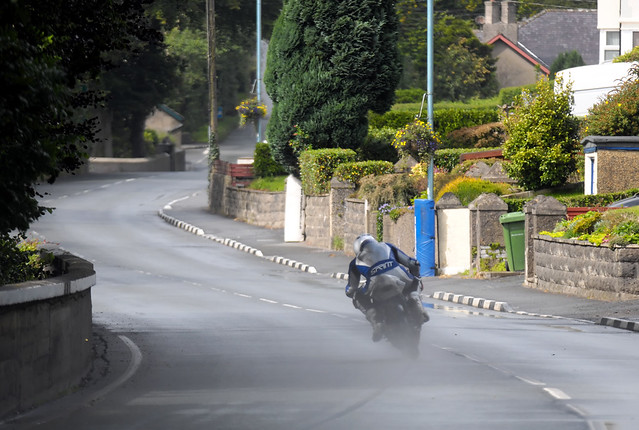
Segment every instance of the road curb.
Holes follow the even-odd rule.
[[[453,303],[466,305],[478,308],[503,312],[513,312],[512,308],[505,302],[498,301],[475,297],[438,291],[432,294],[432,298],[439,300],[451,302]]]
[[[166,222],[176,227],[213,241],[259,257],[264,257],[262,251],[260,250],[228,238],[222,238],[209,234],[205,234],[204,230],[200,228],[179,220],[164,213],[164,211],[160,209],[157,214]]]
[[[278,264],[284,265],[298,269],[302,271],[315,274],[318,273],[316,267],[308,265],[304,263],[299,262],[282,257],[278,256],[274,256],[272,257],[267,257],[268,260]]]
[[[602,317],[599,323],[601,325],[632,331],[639,332],[639,322],[631,321],[615,318]]]

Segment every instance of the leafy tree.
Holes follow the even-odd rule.
[[[614,63],[639,61],[639,46],[635,46],[633,49],[621,55],[616,57],[612,60],[613,62]]]
[[[639,136],[639,66],[633,66],[628,77],[621,85],[611,92],[602,100],[590,108],[586,120],[585,135],[613,136]]]
[[[560,53],[557,57],[553,62],[550,69],[550,80],[554,79],[556,73],[562,70],[574,67],[584,66],[585,64],[581,56],[578,51],[574,50],[566,52]]]
[[[295,1],[287,0],[275,26],[269,47],[265,80],[267,90],[274,104],[267,130],[267,134],[275,159],[293,173],[298,173],[297,157],[288,143],[293,137],[297,126],[309,135],[311,146],[316,149],[334,147],[356,148],[366,137],[368,129],[368,111],[383,112],[392,106],[395,90],[400,74],[397,46],[397,18],[392,0],[330,0],[319,2],[308,0]]]
[[[474,34],[471,22],[448,14],[436,13],[434,25],[434,90],[436,99],[463,100],[477,96],[491,96],[497,93],[497,83],[495,75],[495,60],[491,55],[491,47],[481,43]],[[398,11],[400,22],[400,39],[399,46],[405,70],[400,84],[404,87],[427,88],[427,51],[426,47],[427,17],[424,3],[411,0],[403,0],[398,3]]]
[[[0,143],[0,236],[8,237],[14,230],[25,231],[32,222],[44,214],[48,209],[38,204],[36,186],[41,179],[53,183],[61,172],[74,170],[81,164],[88,142],[94,139],[95,123],[84,115],[82,109],[96,105],[100,95],[95,91],[87,91],[85,83],[113,64],[105,53],[116,50],[125,50],[131,45],[131,39],[150,40],[159,35],[146,25],[143,13],[144,0],[134,0],[123,2],[112,0],[53,0],[45,2],[33,0],[4,1],[0,5],[0,58],[4,59],[0,74],[0,86],[4,89],[0,94]]]
[[[564,85],[561,79],[555,81],[556,91],[553,84],[544,77],[537,82],[534,95],[525,89],[515,100],[514,110],[503,122],[509,136],[503,147],[504,157],[510,161],[505,167],[510,176],[518,181],[520,186],[530,190],[561,185],[576,168],[576,159],[575,155],[578,150],[578,137],[579,121],[570,113],[574,100],[570,83]]]
[[[164,101],[171,92],[176,70],[176,61],[166,53],[164,42],[160,39],[149,41],[137,41],[136,45],[138,49],[133,52],[129,51],[117,53],[119,60],[117,66],[103,75],[101,81],[108,94],[107,101],[108,107],[113,113],[114,142],[118,136],[126,148],[131,147],[130,155],[134,157],[146,157],[146,147],[144,139],[144,127],[145,121],[156,105]]]

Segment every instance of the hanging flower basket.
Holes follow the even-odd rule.
[[[257,98],[250,98],[252,99],[247,99],[241,102],[239,106],[236,107],[236,109],[240,115],[240,125],[243,126],[247,123],[251,122],[263,117],[267,114],[267,109],[265,105],[257,102]]]
[[[434,132],[429,124],[423,121],[417,119],[396,132],[392,145],[402,156],[410,155],[415,159],[421,161],[426,161],[442,143],[438,134]]]

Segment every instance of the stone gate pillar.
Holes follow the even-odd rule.
[[[353,183],[346,181],[341,181],[335,178],[331,179],[331,187],[329,196],[330,212],[329,222],[330,246],[332,248],[336,238],[344,242],[344,229],[345,221],[344,217],[345,211],[345,201],[353,194],[355,187]]]
[[[476,270],[479,271],[481,254],[482,249],[490,248],[491,244],[499,243],[503,248],[504,244],[503,230],[499,218],[503,214],[507,213],[508,207],[506,203],[494,193],[486,193],[481,195],[469,204],[470,216],[470,244],[472,252],[474,252],[473,264]]]
[[[525,283],[532,286],[535,282],[535,270],[533,242],[532,236],[537,234],[541,231],[552,231],[557,223],[566,218],[566,206],[553,197],[543,195],[539,195],[524,205],[523,211],[525,215]]]

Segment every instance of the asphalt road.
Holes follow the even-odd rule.
[[[386,343],[371,343],[369,325],[343,295],[343,281],[281,265],[177,229],[157,216],[158,210],[169,203],[206,189],[206,169],[199,151],[190,152],[191,170],[184,172],[105,175],[91,175],[62,181],[47,189],[46,201],[57,209],[32,227],[39,236],[95,263],[98,284],[93,288],[96,356],[94,373],[83,389],[1,425],[2,429],[278,429],[562,429],[636,429],[639,414],[634,404],[639,396],[639,346],[635,333],[603,327],[581,319],[557,319],[480,310],[431,300],[431,321],[423,328],[420,359],[408,360]]]

